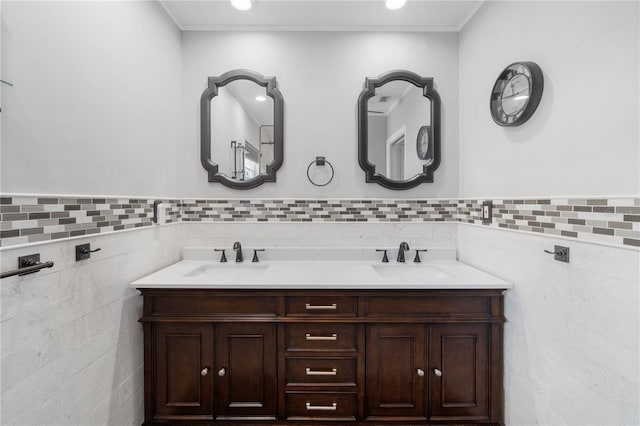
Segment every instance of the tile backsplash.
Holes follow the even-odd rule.
[[[640,247],[640,198],[550,198],[546,199],[493,199],[493,221],[490,226],[520,231],[532,232],[579,239],[585,241]],[[458,220],[463,223],[482,224],[482,200],[458,200]]]
[[[458,222],[472,224],[482,224],[481,212],[483,199],[273,199],[164,199],[170,206],[167,214],[168,222],[215,222],[315,222],[330,223],[369,222]],[[20,195],[0,196],[0,245],[4,247],[151,226],[154,199]],[[626,246],[640,247],[640,198],[547,198],[543,199],[493,199],[493,222],[487,226],[573,238],[587,241]]]
[[[120,198],[76,197],[62,196],[58,197],[33,195],[35,196],[0,196],[0,243],[2,247],[117,231],[152,225],[153,207],[154,199]],[[179,221],[178,200],[162,200],[172,205],[167,214],[167,222]]]
[[[341,199],[293,199],[289,200],[184,200],[179,204],[183,221],[217,221],[282,222],[397,222],[456,221],[457,207],[457,200],[398,200],[366,199],[353,200]]]

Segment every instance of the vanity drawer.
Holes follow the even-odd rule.
[[[356,326],[351,324],[313,323],[301,323],[299,324],[287,324],[285,330],[286,349],[289,351],[356,351],[357,343],[356,334]]]
[[[285,362],[286,366],[286,385],[292,386],[299,385],[320,385],[355,386],[356,382],[356,358],[344,358],[334,357],[316,358],[288,357]]]
[[[286,298],[286,316],[356,316],[357,297],[323,296],[294,296]]]
[[[418,296],[396,296],[392,297],[384,296],[372,296],[367,298],[366,303],[366,317],[410,317],[441,316],[446,315],[450,317],[479,316],[488,316],[491,312],[491,307],[490,298],[486,296],[466,296],[462,295],[440,295]]]
[[[210,296],[200,295],[184,295],[176,293],[167,295],[157,296],[153,297],[153,315],[188,316],[217,316],[224,315],[225,317],[234,316],[276,316],[277,312],[277,304],[275,298],[267,296],[236,296],[214,295]]]
[[[357,412],[356,393],[327,393],[323,392],[313,393],[286,392],[286,412],[288,420],[298,420],[311,419],[318,420],[355,421]]]

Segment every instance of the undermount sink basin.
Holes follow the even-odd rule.
[[[220,263],[216,264],[209,264],[201,265],[183,275],[186,277],[201,277],[210,275],[211,276],[235,276],[247,274],[250,274],[255,276],[264,273],[269,267],[269,265],[259,264],[246,264],[224,263]]]
[[[373,270],[381,277],[397,277],[401,274],[409,274],[425,278],[431,277],[436,278],[451,278],[451,275],[439,268],[431,265],[419,264],[376,264],[372,266]]]

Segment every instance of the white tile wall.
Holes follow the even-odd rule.
[[[142,301],[139,293],[128,286],[131,281],[179,260],[181,226],[168,225],[15,249],[6,249],[1,252],[2,270],[14,269],[18,256],[39,252],[43,261],[52,260],[56,266],[26,277],[13,277],[2,280],[0,326],[2,353],[0,364],[2,377],[2,425],[31,425],[46,424],[69,425],[138,425],[142,423],[143,362],[142,329],[137,321],[142,312]],[[102,251],[93,254],[90,260],[75,262],[75,245],[86,242]]]
[[[436,247],[455,248],[458,223],[421,223],[399,222],[371,223],[244,223],[240,222],[218,223],[197,223],[182,223],[182,247],[202,247],[231,248],[235,241],[240,241],[245,248],[313,246],[311,247],[397,247],[402,240],[408,242],[411,248]]]
[[[502,231],[474,225],[460,225],[458,232],[458,254],[460,260],[514,283],[514,288],[505,294],[505,420],[508,425],[557,424],[587,425],[640,424],[639,393],[639,301],[639,251],[563,240],[517,232]],[[552,250],[554,244],[569,246],[571,250],[571,263],[556,262],[544,249]]]

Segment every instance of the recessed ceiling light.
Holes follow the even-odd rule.
[[[402,8],[405,4],[407,0],[386,0],[386,7],[389,9],[394,10]]]
[[[250,9],[252,6],[252,1],[250,0],[231,0],[231,2],[232,6],[239,10],[245,11]]]
[[[262,102],[266,101],[266,97],[261,95],[260,95],[255,98],[256,101]]]

